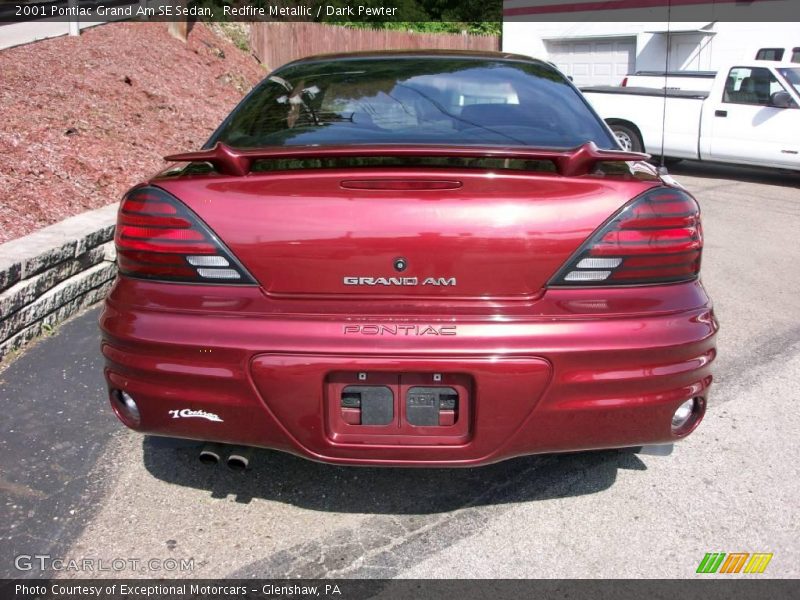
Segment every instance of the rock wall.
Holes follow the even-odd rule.
[[[118,206],[114,204],[73,217],[24,237],[0,245],[0,362],[9,354],[78,311],[104,298],[110,288],[116,273],[116,255],[112,239]]]

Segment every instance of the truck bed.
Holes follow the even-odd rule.
[[[697,90],[683,90],[667,89],[665,94],[665,90],[656,88],[638,87],[602,86],[592,86],[579,88],[584,93],[623,94],[629,95],[650,96],[664,97],[666,95],[669,98],[688,98],[705,100],[711,94],[707,91]]]
[[[710,93],[701,91],[667,90],[651,88],[633,87],[594,86],[582,90],[588,100],[602,117],[608,121],[633,123],[640,134],[646,152],[653,154],[660,154],[662,149],[667,156],[690,159],[698,159],[698,133],[701,121],[704,102]],[[666,135],[662,141],[662,117],[665,125]]]

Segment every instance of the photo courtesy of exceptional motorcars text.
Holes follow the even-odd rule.
[[[800,594],[800,15],[791,0],[0,0],[0,600],[432,599],[784,600]]]

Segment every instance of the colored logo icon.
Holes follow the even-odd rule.
[[[696,573],[710,574],[763,573],[773,557],[773,553],[706,553],[697,568]]]

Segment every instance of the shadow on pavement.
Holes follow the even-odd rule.
[[[280,452],[259,449],[254,453],[250,470],[244,473],[231,471],[222,463],[211,467],[198,461],[200,445],[146,436],[143,443],[144,466],[154,477],[173,484],[207,490],[215,499],[234,495],[236,501],[246,503],[257,497],[318,511],[376,514],[433,514],[471,506],[525,502],[596,493],[613,486],[618,469],[647,470],[645,465],[634,453],[615,451],[522,457],[483,467],[460,469],[412,469],[333,466],[310,461]]]

